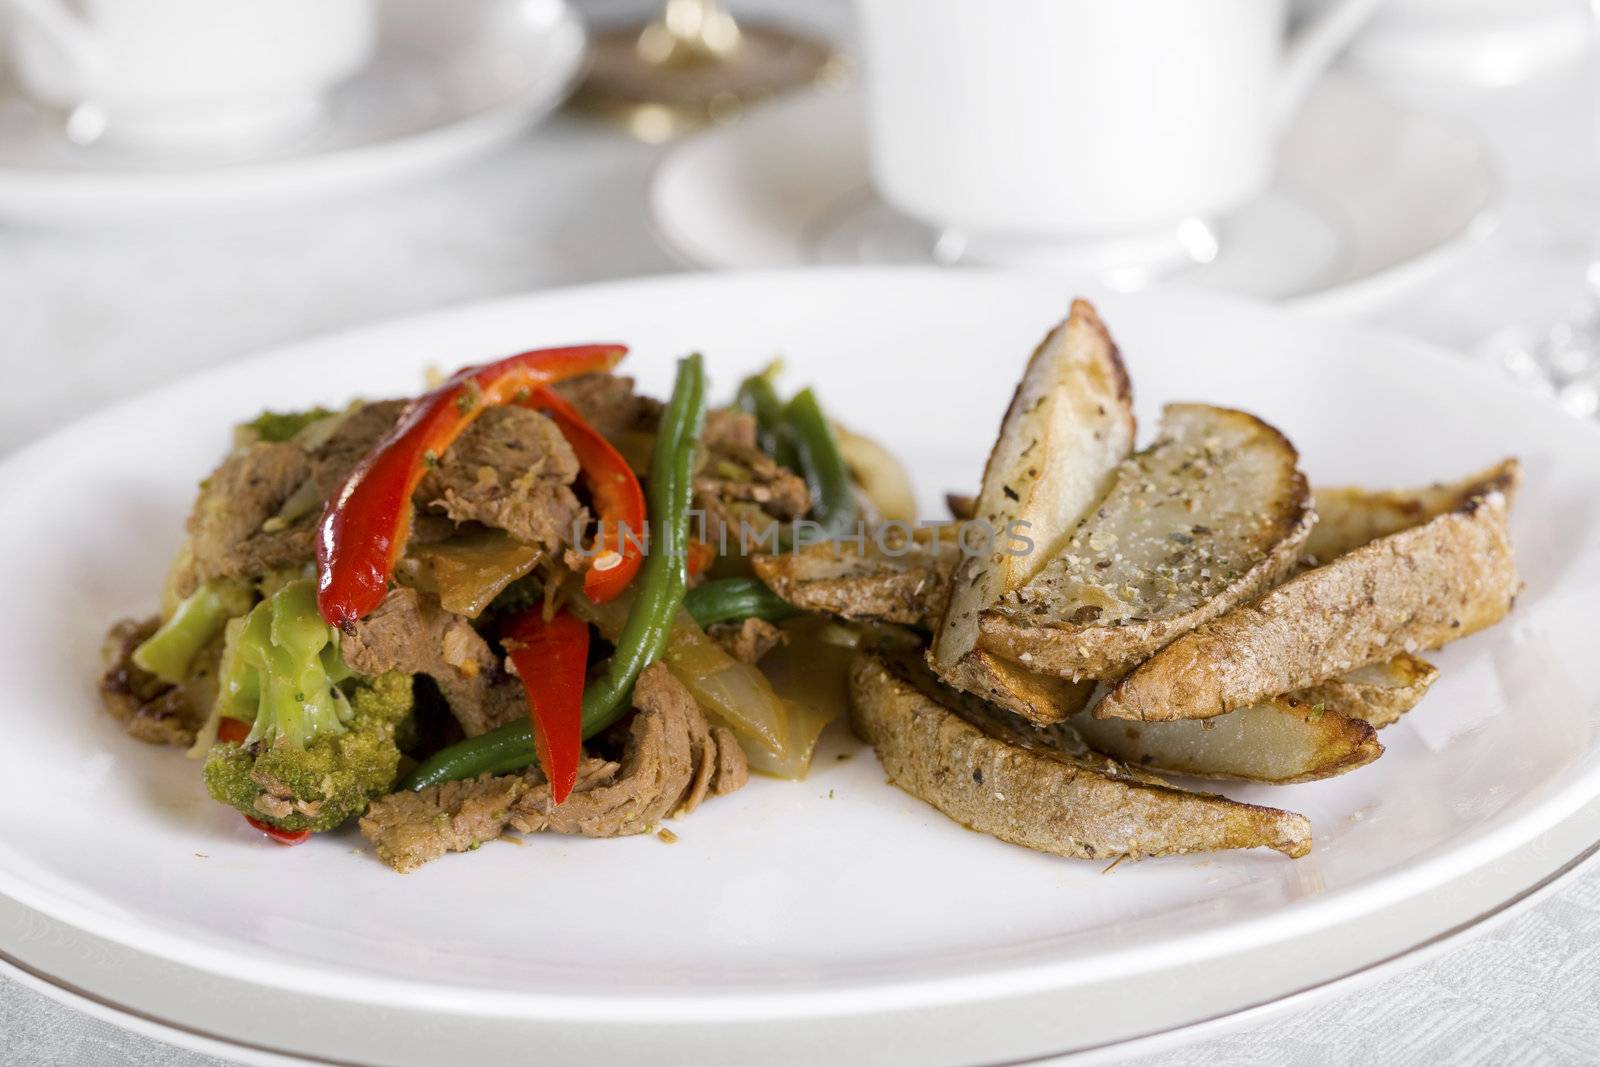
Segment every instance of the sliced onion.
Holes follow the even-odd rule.
[[[539,548],[521,543],[502,530],[487,528],[457,534],[446,540],[410,548],[407,572],[418,588],[436,595],[446,610],[475,619],[496,596],[514,581],[531,572],[543,553]]]
[[[761,658],[761,670],[789,711],[789,732],[781,753],[746,752],[751,768],[780,777],[795,779],[806,777],[820,736],[827,725],[842,715],[847,706],[849,666],[854,654],[853,642],[841,642],[839,630],[849,630],[821,618],[797,618],[782,625],[788,640]]]
[[[681,611],[669,639],[664,661],[675,677],[689,690],[703,710],[735,732],[747,754],[764,751],[779,759],[789,757],[790,731],[789,712],[761,671],[732,657],[696,625],[686,612]]]
[[[915,496],[911,481],[904,467],[889,450],[872,438],[851,432],[833,423],[840,452],[853,479],[866,495],[881,520],[913,522],[918,518]]]

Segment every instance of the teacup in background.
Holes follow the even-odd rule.
[[[961,258],[995,262],[1036,262],[1102,267],[1185,258],[1180,224],[1226,212],[1256,197],[1269,183],[1278,127],[1324,67],[1382,0],[1337,0],[1286,42],[1287,0],[1010,0],[998,5],[949,0],[858,0],[865,64],[872,177],[879,192],[895,208],[960,237]]]
[[[302,128],[316,119],[327,91],[360,69],[371,56],[375,35],[373,0],[0,0],[9,9],[15,67],[22,87],[36,99],[69,112],[94,111],[93,129],[119,141],[154,147],[196,147],[269,138]]]

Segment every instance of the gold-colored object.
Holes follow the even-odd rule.
[[[842,61],[826,42],[769,24],[738,24],[719,0],[667,0],[659,18],[643,26],[632,25],[594,32],[591,42],[590,69],[574,100],[574,106],[622,125],[633,137],[657,144],[708,124],[731,121],[753,102],[796,88],[839,80],[843,74]]]

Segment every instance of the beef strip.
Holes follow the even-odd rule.
[[[708,409],[701,436],[702,442],[709,447],[724,445],[750,449],[758,448],[757,421],[753,415],[735,408]]]
[[[554,806],[547,782],[535,768],[524,774],[450,783],[416,792],[403,791],[375,801],[359,824],[385,864],[405,873],[447,852],[469,850],[510,828],[525,832],[550,831],[598,838],[644,833],[668,816],[689,814],[709,795],[727,795],[748,781],[748,766],[735,738],[726,728],[709,726],[688,691],[659,663],[642,672],[633,695],[638,711],[628,726],[621,763],[588,756],[581,763],[576,788],[563,804]]]
[[[364,404],[346,415],[324,442],[308,452],[294,442],[258,443],[232,453],[205,482],[188,523],[194,547],[193,583],[212,578],[252,579],[277,568],[303,566],[311,561],[321,504],[343,482],[357,463],[391,430],[409,402],[390,400]],[[482,413],[425,477],[415,497],[419,510],[416,535],[426,534],[430,508],[456,522],[476,521],[504,529],[517,539],[552,551],[563,542],[583,510],[569,487],[578,474],[577,459],[550,419],[523,408],[491,408]],[[310,493],[313,503],[285,523],[274,518],[295,493]]]
[[[441,511],[457,523],[475,521],[507,531],[518,541],[554,552],[567,540],[583,509],[569,487],[580,470],[574,453],[554,423],[541,413],[518,407],[496,407],[484,411],[423,479],[415,499]]]
[[[704,527],[693,532],[718,548],[719,552],[740,552],[741,538],[749,540],[742,549],[749,552],[761,544],[776,544],[762,539],[773,524],[801,518],[810,510],[811,500],[804,479],[776,463],[757,448],[734,442],[708,443],[706,461],[694,479],[694,507],[704,515]]]
[[[505,673],[496,654],[465,618],[444,610],[435,598],[401,586],[392,590],[378,608],[341,637],[340,650],[345,662],[358,673],[374,676],[394,669],[409,674],[423,673],[433,679],[467,736],[477,736],[526,714],[526,700],[519,682]]]
[[[633,378],[611,374],[591,374],[577,377],[556,384],[552,389],[572,405],[591,426],[614,443],[624,434],[635,433],[654,434],[663,404],[652,398],[635,394]]]
[[[311,559],[315,516],[288,528],[267,533],[261,529],[296,488],[311,475],[312,464],[304,451],[289,442],[261,442],[233,452],[204,482],[187,524],[193,546],[193,568],[198,581],[216,578],[249,579],[281,567],[292,566]]]
[[[707,634],[732,657],[744,663],[755,665],[767,654],[787,640],[787,635],[772,623],[762,619],[751,617],[741,621],[716,624],[708,629]]]
[[[156,631],[160,621],[153,617],[145,620],[123,620],[115,624],[107,634],[102,651],[105,668],[98,687],[102,703],[107,712],[124,724],[129,735],[144,742],[185,747],[191,746],[207,712],[195,707],[186,688],[167,684],[134,664],[131,659],[132,652]]]

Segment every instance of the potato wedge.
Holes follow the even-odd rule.
[[[1321,706],[1329,712],[1362,719],[1379,729],[1394,723],[1417,704],[1440,674],[1432,664],[1410,654],[1403,654],[1390,660],[1360,668],[1346,675],[1298,691],[1291,696],[1297,701],[1314,706]]]
[[[803,611],[830,615],[850,620],[885,622],[926,627],[942,606],[950,576],[961,554],[948,531],[935,543],[932,530],[917,530],[908,538],[892,526],[867,539],[864,547],[842,542],[815,545],[798,552],[753,557],[752,566],[758,576],[781,598]]]
[[[1267,846],[1296,858],[1311,851],[1311,827],[1304,815],[1234,802],[1224,797],[1184,791],[1090,751],[1069,727],[1038,729],[942,686],[920,664],[862,654],[851,670],[851,719],[856,732],[875,747],[890,781],[961,824],[1011,843],[1057,855],[1101,860]]]
[[[1381,537],[1289,580],[1257,601],[1237,609],[1176,640],[1119,682],[1095,708],[1096,717],[1159,721],[1216,716],[1282,693],[1297,691],[1404,652],[1437,647],[1492,625],[1509,611],[1519,588],[1508,527],[1510,504],[1520,470],[1513,461],[1462,494],[1458,506],[1415,527]]]
[[[1135,433],[1130,381],[1112,339],[1090,303],[1075,299],[1067,319],[1050,332],[1030,357],[987,462],[976,513],[994,532],[994,551],[963,557],[952,583],[952,593],[935,634],[932,663],[945,680],[964,688],[962,661],[977,645],[979,614],[1033,577],[1109,489],[1116,470],[1131,449]],[[1034,548],[1026,554],[1010,554],[1007,533],[1021,524]]]
[[[1313,523],[1309,490],[1294,448],[1277,430],[1244,411],[1180,403],[1165,409],[1161,435],[1151,446],[1123,463],[1108,495],[1075,532],[1064,550],[1024,587],[982,615],[979,647],[1034,670],[1074,678],[1116,678],[1179,636],[1266,591],[1295,566]]]
[[[1438,484],[1417,489],[1376,491],[1355,487],[1318,488],[1313,495],[1318,519],[1304,551],[1316,563],[1325,563],[1374,540],[1416,526],[1446,512],[1458,509],[1471,494],[1483,492],[1485,486],[1498,485],[1509,497],[1513,494],[1518,475],[1516,461],[1509,459],[1452,484]]]
[[[1086,709],[1068,721],[1092,748],[1131,766],[1163,773],[1280,784],[1330,778],[1377,760],[1383,750],[1372,724],[1292,698],[1275,698],[1210,719],[1136,723],[1115,719],[1097,719]]]
[[[978,648],[972,651],[963,661],[967,692],[1038,725],[1058,724],[1088,707],[1098,685],[1090,679],[1076,681],[1053,675],[1035,673]]]

